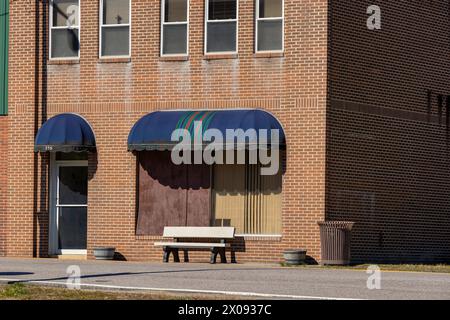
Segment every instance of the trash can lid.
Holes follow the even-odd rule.
[[[339,229],[344,229],[351,230],[355,222],[347,221],[319,221],[318,224],[319,226],[323,227]]]

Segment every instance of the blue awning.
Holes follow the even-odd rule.
[[[178,143],[171,140],[172,134],[176,129],[185,129],[189,131],[193,138],[195,133],[194,126],[195,122],[201,121],[203,133],[208,129],[217,129],[223,134],[225,144],[233,143],[237,146],[236,140],[232,141],[226,140],[227,134],[227,129],[235,130],[240,128],[245,132],[250,129],[256,130],[256,136],[246,139],[246,147],[251,144],[257,144],[261,137],[260,136],[261,129],[267,130],[267,144],[271,144],[271,138],[270,134],[271,130],[277,129],[279,133],[279,146],[285,147],[285,134],[281,125],[275,117],[266,111],[258,109],[244,110],[232,110],[174,111],[159,111],[148,114],[135,123],[129,134],[128,141],[128,151],[157,150],[169,150]]]
[[[53,117],[44,123],[38,132],[35,142],[35,152],[72,152],[95,151],[95,136],[89,123],[84,118],[79,115],[71,113],[65,113]]]

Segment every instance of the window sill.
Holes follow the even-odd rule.
[[[247,235],[243,234],[243,235],[236,234],[235,237],[238,238],[242,238],[246,241],[270,241],[279,242],[282,240],[282,236],[280,235]]]
[[[257,52],[259,53],[255,53],[254,56],[256,58],[280,58],[284,57],[284,52]]]
[[[236,59],[238,58],[238,54],[233,53],[229,54],[225,53],[226,54],[205,54],[204,56],[204,60],[212,60],[229,59]]]
[[[118,57],[114,58],[103,57],[98,60],[99,63],[129,63],[131,62],[131,58],[125,58],[127,57],[122,58]]]
[[[47,61],[47,65],[69,65],[80,64],[80,60],[78,59],[58,59],[54,60],[49,60]]]
[[[247,235],[243,234],[243,235],[236,234],[234,239],[243,239],[246,241],[264,241],[281,242],[282,240],[282,235]],[[139,241],[155,241],[168,240],[162,236],[150,235],[135,235],[135,239]]]
[[[163,236],[151,235],[135,235],[135,240],[151,241],[164,240],[165,238]]]
[[[189,60],[189,56],[183,55],[181,56],[160,56],[160,61],[187,61]]]

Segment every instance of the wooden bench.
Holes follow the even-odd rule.
[[[217,256],[219,253],[222,263],[227,263],[225,254],[226,248],[230,246],[226,242],[226,240],[234,239],[235,227],[164,227],[163,238],[173,238],[176,242],[155,242],[155,246],[163,246],[163,262],[168,263],[171,252],[175,262],[180,262],[179,255],[179,251],[180,249],[184,251],[184,261],[189,262],[188,250],[202,250],[209,249],[211,252],[210,263],[212,264],[216,263]],[[206,239],[219,241],[221,242],[181,242],[182,239]]]

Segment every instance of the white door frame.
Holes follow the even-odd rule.
[[[87,249],[79,250],[60,250],[58,243],[58,223],[59,214],[58,209],[59,205],[58,203],[59,187],[59,167],[88,167],[88,160],[78,160],[74,161],[70,160],[56,160],[56,153],[50,153],[50,180],[49,195],[50,199],[49,222],[49,255],[71,255],[69,254],[77,255],[87,255]],[[76,205],[82,207],[88,207],[87,203],[86,205]]]

